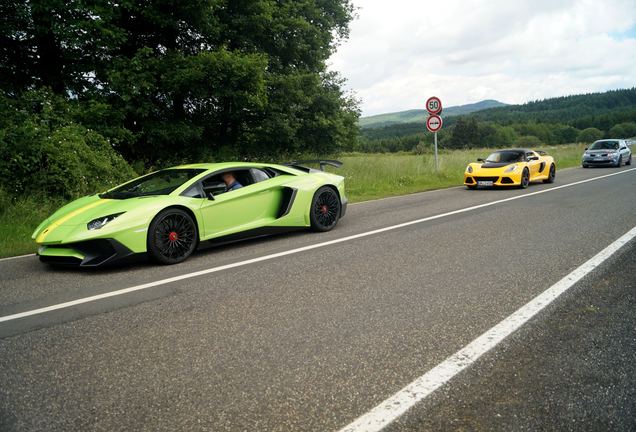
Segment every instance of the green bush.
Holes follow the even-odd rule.
[[[636,122],[625,122],[616,125],[610,129],[609,134],[609,138],[630,138],[636,136]]]
[[[92,193],[134,177],[135,173],[125,160],[116,152],[106,138],[94,131],[75,123],[66,117],[70,103],[44,92],[35,92],[23,98],[20,104],[4,98],[0,107],[0,176],[3,180],[2,187],[9,196],[16,197],[26,195],[43,195],[69,198]]]
[[[538,137],[530,135],[525,135],[527,136],[522,136],[520,137],[515,141],[515,145],[519,147],[526,147],[531,148],[539,146],[543,143],[542,142]]]
[[[591,127],[582,130],[578,135],[577,142],[590,143],[603,138],[603,132],[597,128]]]
[[[1,187],[0,188],[0,216],[8,209],[11,203],[11,198],[7,192]]]
[[[44,168],[34,180],[34,184],[49,195],[71,197],[89,194],[132,178],[135,174],[132,169],[121,156],[114,151],[110,145],[102,136],[79,125],[65,126],[57,130],[44,142],[43,162]]]

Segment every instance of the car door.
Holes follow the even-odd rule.
[[[528,165],[530,173],[530,181],[537,177],[540,173],[543,164],[542,163],[538,154],[534,152],[526,152],[526,160],[528,161]],[[531,160],[531,158],[536,158],[535,160]]]
[[[625,141],[621,141],[619,144],[619,150],[621,154],[622,162],[625,163],[628,161],[629,157],[630,151],[627,146]]]
[[[258,228],[268,224],[275,219],[279,207],[282,199],[282,190],[271,186],[269,176],[256,181],[248,169],[237,168],[233,170],[223,170],[236,172],[243,187],[238,189],[225,192],[221,192],[221,186],[216,184],[220,173],[215,173],[201,181],[204,190],[217,190],[212,196],[208,193],[208,198],[202,205],[200,209],[204,227],[201,238],[205,240]]]

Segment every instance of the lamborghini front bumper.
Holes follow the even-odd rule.
[[[39,247],[37,254],[42,262],[56,265],[90,267],[95,267],[110,264],[131,258],[136,254],[116,240],[112,239],[97,239],[85,241],[65,244],[46,244]]]

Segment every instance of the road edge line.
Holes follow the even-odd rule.
[[[21,258],[24,258],[33,256],[37,255],[35,253],[31,253],[31,254],[20,255],[16,256],[12,256],[0,258],[0,262],[5,261]]]
[[[502,203],[525,198],[614,176],[634,171],[636,167],[628,170],[621,171],[552,188],[501,199],[444,213],[381,228],[315,244],[305,246],[246,260],[198,271],[118,290],[78,299],[58,304],[0,317],[0,323],[40,314],[70,307],[85,303],[125,294],[162,285],[247,265],[265,261],[302,252],[341,243],[382,233],[442,218],[496,205]]]
[[[412,407],[426,398],[461,372],[468,367],[518,329],[596,268],[636,237],[636,226],[553,285],[467,345],[384,401],[343,428],[338,432],[379,432],[402,415]]]

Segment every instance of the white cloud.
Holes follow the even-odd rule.
[[[607,0],[602,2],[587,0],[493,0],[446,0],[442,1],[416,0],[354,0],[360,17],[351,24],[351,36],[331,59],[331,69],[341,72],[348,81],[348,85],[362,101],[363,116],[422,107],[427,96],[440,96],[446,106],[469,103],[484,99],[495,99],[510,103],[520,103],[541,98],[636,86],[636,38],[633,31],[636,25],[636,0]]]

